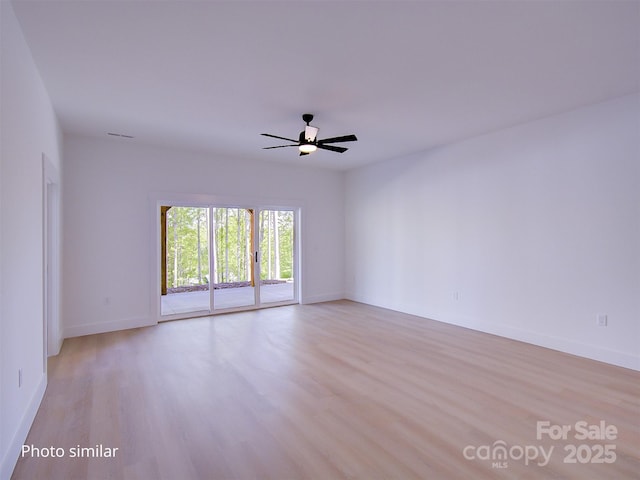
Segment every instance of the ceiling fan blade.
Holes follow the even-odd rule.
[[[297,140],[296,140],[284,137],[274,135],[265,133],[262,133],[261,135],[279,139],[288,141],[296,143],[299,141]]]
[[[302,150],[299,155],[300,156],[307,155],[310,153],[306,152],[302,152]]]
[[[347,135],[345,136],[328,138],[326,139],[318,140],[318,145],[329,143],[347,142],[352,141],[357,141],[357,137],[354,135]]]
[[[279,146],[263,147],[263,149],[272,149],[276,148],[293,147],[298,147],[298,145],[296,144],[294,145],[283,145]]]
[[[330,145],[317,144],[317,148],[322,149],[328,150],[336,152],[343,153],[348,150],[348,148]]]

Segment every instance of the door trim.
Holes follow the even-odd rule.
[[[42,157],[43,185],[42,195],[43,219],[43,359],[43,373],[47,372],[47,357],[59,354],[62,344],[60,320],[60,177],[57,168],[43,152]]]

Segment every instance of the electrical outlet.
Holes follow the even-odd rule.
[[[608,323],[608,320],[607,315],[601,314],[600,313],[597,317],[597,326],[605,327]]]

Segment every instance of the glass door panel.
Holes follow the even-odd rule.
[[[255,305],[255,276],[253,231],[254,219],[254,210],[245,208],[212,207],[212,245],[214,270],[213,283],[213,309],[217,310]]]
[[[209,273],[209,208],[203,207],[193,207],[161,206],[161,315],[172,315],[196,312],[210,312]]]
[[[260,287],[260,304],[291,301],[295,300],[295,273],[296,269],[295,260],[295,216],[293,210],[261,210],[259,217]]]

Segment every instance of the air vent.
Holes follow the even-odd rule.
[[[131,139],[136,138],[133,136],[124,134],[109,132],[107,134],[110,136],[126,138]]]

